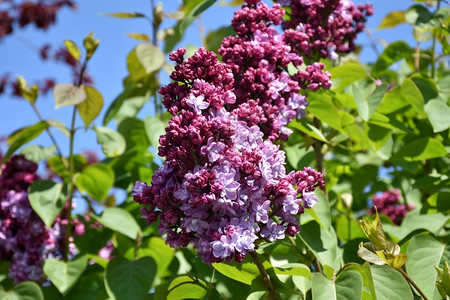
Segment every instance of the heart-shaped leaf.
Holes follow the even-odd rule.
[[[70,261],[66,262],[61,261],[51,258],[45,260],[43,270],[45,274],[49,277],[52,282],[61,293],[64,294],[74,285],[84,270],[88,259],[86,255],[81,255]]]
[[[86,100],[87,96],[85,90],[72,84],[67,84],[64,83],[60,84],[56,84],[53,90],[53,94],[55,101],[55,110],[63,106],[70,106],[77,105]]]
[[[35,182],[31,184],[28,190],[28,194],[30,203],[33,209],[39,216],[43,221],[47,228],[51,227],[56,217],[59,213],[63,207],[65,202],[65,197],[61,195],[63,184],[54,182],[49,180],[40,180]]]

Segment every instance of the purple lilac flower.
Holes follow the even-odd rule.
[[[408,211],[404,203],[400,203],[401,195],[398,189],[393,189],[383,192],[382,194],[374,195],[372,199],[373,205],[377,207],[378,212],[382,214],[387,215],[396,225],[400,225],[404,217],[407,215]],[[373,207],[367,212],[370,214],[375,214],[375,207]],[[409,210],[415,209],[413,208],[415,207],[411,204],[409,204]]]
[[[57,221],[52,228],[46,229],[45,225],[36,213],[33,211],[29,202],[27,191],[29,185],[39,178],[36,174],[37,164],[27,160],[21,155],[17,155],[11,157],[1,168],[0,181],[0,259],[10,261],[9,273],[9,277],[13,279],[15,284],[28,280],[40,282],[44,279],[42,268],[42,264],[45,258],[62,254],[63,246],[58,242],[65,234],[58,229],[60,225]]]
[[[283,7],[289,7],[288,17],[282,22],[282,26],[285,30],[286,38],[286,42],[294,49],[300,53],[306,58],[311,58],[316,60],[327,57],[332,60],[336,59],[341,55],[354,51],[356,47],[354,41],[358,33],[363,31],[367,17],[373,14],[373,7],[369,4],[355,6],[353,2],[346,0],[292,0],[288,1],[284,0],[277,0]]]
[[[289,63],[299,67],[304,60],[286,43],[284,33],[278,33],[271,25],[280,25],[283,12],[277,3],[272,9],[257,0],[251,0],[236,13],[232,23],[237,35],[224,40],[219,51],[224,61],[219,63],[216,55],[201,48],[188,59],[184,59],[185,49],[178,49],[170,54],[170,59],[176,62],[175,70],[171,75],[173,82],[160,89],[164,105],[172,116],[164,135],[160,137],[159,155],[165,159],[163,166],[155,172],[150,185],[138,181],[132,192],[134,200],[142,205],[142,215],[149,225],[159,219],[159,233],[165,237],[166,243],[175,248],[192,244],[205,263],[234,260],[241,261],[249,251],[254,251],[258,240],[274,241],[296,233],[300,230],[298,216],[316,203],[310,194],[319,186],[324,186],[322,174],[309,168],[296,172],[286,173],[284,152],[273,141],[286,138],[290,133],[286,126],[295,116],[303,116],[307,103],[304,96],[299,93],[302,88],[316,89],[321,87],[330,88],[329,76],[320,64],[309,65],[292,77],[285,70]]]

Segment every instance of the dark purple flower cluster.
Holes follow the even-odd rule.
[[[37,214],[32,210],[28,198],[27,190],[30,184],[39,178],[36,172],[37,168],[36,164],[27,160],[22,155],[13,156],[1,167],[0,180],[0,259],[10,261],[9,273],[9,277],[13,279],[16,284],[23,281],[30,280],[39,282],[43,280],[42,263],[45,258],[51,255],[56,256],[60,253],[59,249],[63,249],[60,242],[63,232],[60,232],[60,225],[57,221],[51,229],[47,230],[44,224]]]
[[[133,199],[144,206],[141,211],[148,224],[160,220],[159,231],[169,245],[176,248],[192,244],[205,263],[234,260],[241,261],[249,251],[254,251],[258,241],[266,240],[271,242],[299,232],[298,215],[303,213],[305,208],[311,208],[318,200],[314,193],[315,187],[324,185],[323,175],[310,168],[286,174],[284,152],[272,142],[279,136],[273,133],[274,126],[287,111],[295,111],[278,128],[278,132],[303,109],[299,103],[305,104],[303,97],[299,95],[300,85],[285,71],[281,71],[275,57],[250,58],[267,65],[259,70],[249,62],[246,68],[225,56],[226,46],[222,45],[223,63],[219,62],[216,55],[201,48],[188,59],[184,59],[185,49],[180,49],[171,53],[170,59],[177,63],[171,77],[174,81],[161,89],[163,103],[172,116],[164,136],[160,137],[159,156],[166,158],[163,166],[154,173],[151,185],[138,181],[133,188]],[[271,31],[271,39],[278,39],[263,20],[280,20],[282,11],[277,8],[271,10],[264,4],[256,5],[255,1],[247,1],[253,3],[243,7],[243,11],[249,15],[249,24],[254,24],[262,35]],[[290,55],[289,48],[279,44],[279,49],[269,42],[265,46],[272,51],[283,51],[279,56]],[[244,85],[236,81],[247,81],[252,93],[244,94]],[[248,41],[254,45],[265,44],[262,40],[254,39]],[[302,58],[292,53],[288,63]],[[233,22],[244,17],[238,12]],[[272,126],[270,134],[261,128]],[[268,79],[259,82],[256,75]],[[261,95],[265,88],[270,90],[267,94]],[[246,40],[236,41],[236,47]],[[302,101],[293,99],[298,96]]]
[[[38,28],[45,30],[55,23],[57,12],[64,6],[68,6],[75,10],[76,6],[74,2],[67,0],[46,0],[28,1],[6,0],[0,2],[0,28],[0,39],[4,36],[13,32],[13,26],[16,22],[20,27],[24,27],[29,24],[33,24]]]
[[[397,225],[400,225],[404,217],[407,215],[408,211],[406,208],[405,204],[400,203],[401,196],[399,190],[395,189],[391,189],[393,190],[386,191],[379,195],[374,195],[372,200],[374,205],[377,209],[379,213],[386,215]],[[369,214],[375,214],[375,207],[372,207],[369,212]],[[415,207],[411,204],[409,204],[409,210],[411,210]]]
[[[289,7],[288,18],[281,24],[285,30],[286,41],[296,51],[302,53],[305,57],[315,59],[328,57],[333,60],[337,59],[340,54],[346,54],[355,50],[355,42],[356,35],[364,30],[364,26],[367,17],[373,14],[373,8],[371,4],[359,5],[357,6],[352,2],[348,0],[276,0],[282,7]]]
[[[309,89],[314,91],[321,87],[327,89],[331,87],[330,74],[323,71],[324,65],[318,62],[302,67],[303,59],[296,48],[292,47],[284,31],[280,33],[272,26],[281,24],[284,12],[277,3],[272,9],[264,3],[257,1],[248,1],[240,10],[236,12],[231,24],[238,35],[225,38],[218,52],[222,57],[224,63],[230,68],[235,79],[233,88],[236,99],[235,103],[229,106],[230,110],[241,120],[247,121],[248,126],[258,125],[262,129],[265,136],[274,141],[278,139],[285,140],[293,132],[285,126],[296,117],[300,118],[304,116],[308,103],[303,95],[299,94],[300,89]]]

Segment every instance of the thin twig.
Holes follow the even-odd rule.
[[[428,300],[427,296],[423,293],[423,292],[417,285],[407,274],[403,269],[399,269],[399,270],[405,278],[409,281],[411,285],[413,285],[416,290],[421,296],[424,300]]]
[[[277,300],[280,298],[279,297],[274,288],[271,280],[269,275],[263,265],[257,253],[255,252],[248,252],[256,264],[261,275],[264,283],[267,289],[269,294],[269,298],[272,300]]]

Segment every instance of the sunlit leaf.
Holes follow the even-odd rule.
[[[387,15],[385,16],[377,28],[378,29],[391,28],[406,22],[405,16],[405,12],[403,11],[392,11]]]
[[[63,295],[68,292],[78,279],[83,272],[87,263],[87,255],[81,255],[67,262],[60,261],[53,258],[49,258],[45,260],[43,268],[44,273],[48,276],[51,281],[58,289]]]
[[[100,216],[92,215],[98,221],[105,226],[120,233],[134,240],[135,240],[137,236],[140,231],[140,228],[133,216],[127,211],[118,207],[112,207],[108,208],[105,208],[103,212]]]
[[[56,84],[53,90],[53,94],[55,102],[55,110],[63,106],[72,106],[77,105],[86,100],[87,96],[85,91],[82,87],[78,87],[72,84],[67,84],[63,83],[63,84]]]
[[[34,104],[38,96],[39,92],[37,85],[34,85],[30,88],[25,78],[21,76],[18,76],[17,79],[18,86],[20,91],[20,93],[29,103]]]
[[[80,60],[81,54],[80,50],[76,44],[73,41],[69,40],[64,40],[64,44],[66,48],[72,57],[76,60]]]
[[[101,145],[103,153],[108,157],[115,157],[123,154],[126,148],[126,143],[124,137],[118,132],[109,128],[105,127],[99,127],[95,126],[94,129],[97,135],[97,142]]]
[[[170,284],[168,289],[169,293],[167,296],[167,300],[172,300],[193,299],[203,299],[207,291],[203,288],[196,284],[194,284],[192,279],[185,275],[184,276],[180,276],[174,279]],[[203,285],[207,284],[201,280],[199,280]]]
[[[110,166],[102,163],[97,163],[89,165],[83,169],[80,173],[76,174],[74,178],[74,182],[79,190],[82,192],[86,192],[89,196],[98,201],[102,201],[108,196],[109,190],[112,186],[114,181],[114,173]]]
[[[85,124],[85,128],[88,128],[91,123],[98,115],[101,111],[104,102],[102,94],[98,90],[93,87],[87,86],[82,86],[86,94],[86,98],[83,102],[78,105],[78,110],[81,117]]]
[[[142,65],[148,74],[155,72],[161,69],[165,62],[165,56],[163,52],[157,47],[151,44],[145,43],[140,43],[135,49],[137,57],[139,61]]]
[[[425,111],[433,127],[433,132],[440,132],[450,128],[450,107],[445,102],[438,100],[430,100],[425,106]]]
[[[61,194],[63,186],[63,183],[56,183],[52,181],[46,180],[38,180],[31,184],[28,190],[28,195],[30,203],[33,209],[39,216],[45,224],[47,228],[51,227],[55,219],[64,206],[66,200],[65,196]]]
[[[128,36],[134,39],[142,41],[150,41],[150,37],[146,34],[140,33],[127,33]]]
[[[131,12],[118,12],[116,13],[108,13],[104,14],[104,15],[112,17],[121,18],[140,18],[145,17],[145,15],[141,13]]]

